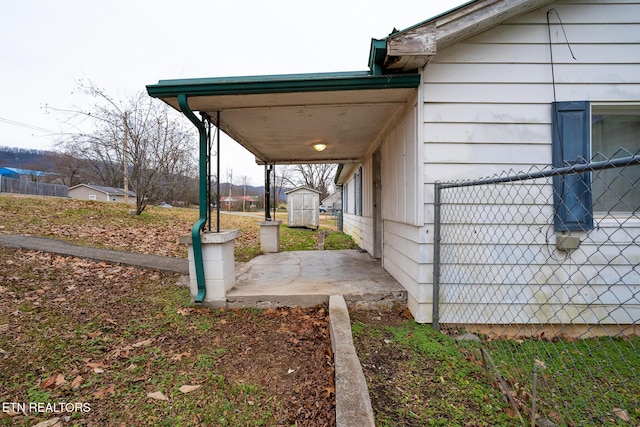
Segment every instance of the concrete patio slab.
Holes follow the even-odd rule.
[[[251,307],[260,308],[286,306],[310,306],[329,301],[329,295],[343,295],[348,305],[357,309],[387,309],[396,304],[406,304],[406,291],[381,267],[380,262],[369,255],[356,250],[343,250],[339,251],[303,251],[274,253],[259,256],[236,269],[236,284],[227,294],[227,306],[232,308]]]

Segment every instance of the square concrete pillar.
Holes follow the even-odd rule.
[[[226,292],[235,285],[234,239],[239,235],[239,229],[216,232],[201,232],[201,242],[206,292],[203,305],[216,308],[224,307],[226,303]],[[197,279],[191,234],[179,238],[180,243],[188,244],[190,288],[191,296],[194,300],[198,293]]]
[[[263,253],[275,253],[279,252],[280,246],[280,234],[279,232],[280,228],[281,220],[272,220],[270,221],[265,221],[259,222],[260,230],[260,248]]]

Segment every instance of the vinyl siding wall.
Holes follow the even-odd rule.
[[[608,1],[584,0],[557,2],[525,15],[508,21],[499,26],[440,51],[423,70],[422,102],[420,110],[423,126],[421,130],[423,173],[424,227],[415,227],[422,234],[432,235],[433,215],[433,182],[440,181],[471,179],[488,176],[508,170],[527,171],[533,164],[542,167],[551,163],[551,103],[554,99],[547,18],[547,11],[554,9],[550,15],[555,81],[555,101],[640,102],[640,3],[636,1]],[[430,322],[432,267],[431,255],[433,238],[429,237],[423,242],[416,238],[417,252],[425,257],[417,262],[426,264],[413,273],[418,280],[415,290],[410,289],[410,306],[418,321]],[[564,36],[564,31],[576,60],[572,58]],[[391,236],[390,227],[385,227],[385,239]],[[565,25],[563,31],[558,16]]]
[[[419,304],[430,299],[426,293],[430,288],[423,284],[430,282],[429,273],[433,257],[429,250],[429,235],[424,219],[424,205],[421,192],[422,172],[422,145],[415,143],[421,140],[421,124],[420,115],[423,93],[419,93],[402,118],[383,140],[381,151],[382,185],[383,251],[383,267],[408,291],[408,304],[416,319],[430,317],[431,308],[430,304]]]
[[[351,236],[359,247],[373,254],[373,211],[372,202],[373,198],[372,187],[372,162],[370,157],[362,164],[354,165],[348,173],[351,176],[346,186],[347,190],[343,196],[348,199],[347,209],[343,211],[343,231]],[[359,183],[356,184],[356,173],[362,173],[362,179],[358,181],[362,183],[361,195],[362,201],[362,214],[357,210],[359,204],[357,190]]]
[[[108,194],[86,187],[79,187],[74,189],[69,192],[69,198],[88,200],[107,201],[111,201]],[[92,199],[91,196],[96,197]]]

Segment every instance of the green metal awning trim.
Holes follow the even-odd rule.
[[[386,39],[379,40],[377,39],[371,39],[371,45],[369,59],[369,67],[373,74],[380,75],[383,73],[382,68],[387,51],[386,46]]]
[[[212,78],[168,80],[161,80],[156,84],[146,86],[148,94],[153,97],[162,98],[175,97],[179,95],[196,96],[291,93],[296,92],[317,92],[355,90],[407,88],[417,88],[420,83],[420,74],[414,74],[374,75],[367,71],[355,72],[323,73],[253,76]]]

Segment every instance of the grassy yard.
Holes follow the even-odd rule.
[[[178,236],[190,234],[192,226],[198,218],[198,209],[151,207],[139,216],[129,215],[129,206],[119,203],[109,203],[58,198],[34,197],[0,194],[0,233],[29,234],[66,240],[81,245],[167,256],[187,257],[186,246],[178,243]],[[260,254],[259,228],[258,222],[262,220],[262,216],[243,216],[221,211],[220,229],[240,229],[240,234],[235,243],[235,257],[237,262],[245,262]],[[286,213],[278,213],[277,218],[283,220],[281,228],[281,240],[282,250],[315,250],[319,232],[311,229],[286,227]],[[335,219],[329,216],[322,216],[319,230],[328,232],[332,243],[326,249],[349,249],[355,247],[353,241],[343,233],[337,232]],[[217,228],[214,222],[212,229]]]
[[[368,383],[376,417],[376,426],[408,425],[441,426],[521,426],[516,410],[502,399],[501,386],[496,378],[492,364],[498,369],[526,425],[530,425],[533,399],[536,401],[536,425],[555,426],[637,426],[640,421],[640,384],[637,380],[640,369],[640,337],[622,338],[605,337],[579,340],[559,339],[489,339],[484,342],[458,341],[446,334],[434,331],[430,325],[418,325],[407,317],[394,313],[354,313],[352,321],[354,340]],[[537,369],[537,389],[534,396],[532,388],[533,371]],[[491,356],[491,363],[482,356],[482,347]]]
[[[454,339],[435,331],[428,325],[420,325],[395,313],[354,313],[352,323],[354,341],[368,384],[377,426],[518,426],[518,421],[501,398],[500,393],[485,378],[482,367],[459,348]]]
[[[47,426],[141,426],[334,425],[334,385],[326,307],[280,310],[214,310],[191,306],[188,289],[177,286],[175,275],[33,251],[24,251],[0,247],[0,406],[0,426],[33,426],[40,422],[52,422]],[[485,367],[477,343],[460,343],[426,325],[417,325],[405,311],[352,313],[354,339],[369,386],[378,426],[512,426],[520,423],[512,407],[504,402],[492,374]],[[512,390],[527,423],[532,400],[531,392],[519,378],[530,379],[536,358],[544,367],[539,376],[538,412],[555,425],[640,425],[639,342],[639,338],[583,340],[568,346],[564,340],[489,340],[485,344]],[[188,234],[197,217],[197,210],[152,208],[140,216],[130,216],[126,205],[62,199],[4,195],[0,195],[0,233],[28,234],[63,239],[77,244],[170,256],[186,256],[186,249],[176,241],[179,235]],[[244,262],[259,254],[259,217],[224,214],[220,228],[242,230],[236,242],[236,261]],[[315,250],[318,232],[281,226],[283,250]],[[321,224],[327,249],[354,248],[353,240],[335,230],[335,220],[326,217]],[[47,402],[81,404],[79,410],[57,412],[48,410]],[[551,379],[566,377],[564,390],[551,389]],[[27,410],[13,404],[44,404],[43,411]],[[609,361],[615,372],[601,369],[601,360]],[[512,367],[514,354],[520,355],[524,363]],[[615,406],[601,404],[601,397],[617,402]]]
[[[214,310],[191,306],[188,289],[176,285],[175,275],[31,251],[0,248],[0,426],[33,426],[43,421],[48,426],[152,426],[333,425],[333,370],[328,352],[329,340],[326,308],[320,307],[302,310]]]
[[[335,425],[333,373],[326,308],[265,310],[213,310],[191,306],[188,288],[176,286],[178,276],[53,254],[0,248],[0,425],[32,426],[43,421],[46,425],[141,426]],[[151,254],[184,257],[187,249],[177,242],[179,235],[188,234],[197,218],[198,210],[152,208],[138,216],[130,216],[127,205],[65,199],[32,197],[1,194],[0,199],[0,233],[27,234],[61,239],[77,244]],[[221,229],[240,228],[235,250],[236,261],[247,261],[259,254],[259,218],[222,213]],[[283,225],[280,231],[287,248],[298,250],[314,250],[318,232],[310,229],[290,229]],[[351,240],[324,223],[320,229],[339,237],[339,248],[353,247]]]
[[[538,339],[510,340],[491,340],[485,345],[508,384],[513,385],[513,396],[529,413],[533,401],[532,378],[535,371],[537,376],[536,403],[539,413],[559,425],[574,423],[583,426],[622,425],[640,425],[640,384],[638,377],[640,370],[640,337],[604,337],[599,338],[542,340]],[[469,344],[467,350],[478,352],[477,345]]]

